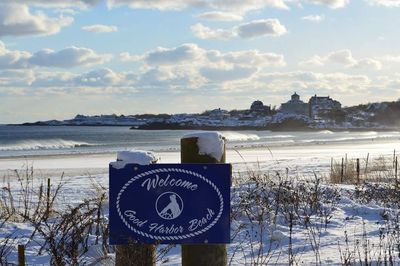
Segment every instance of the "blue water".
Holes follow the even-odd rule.
[[[176,150],[179,146],[179,140],[182,135],[186,133],[182,131],[144,131],[130,130],[129,127],[80,127],[62,126],[58,127],[38,126],[31,126],[27,127],[21,126],[0,126],[0,157],[31,155],[48,155],[63,154],[86,153],[97,153],[112,152],[133,147],[138,149],[153,150]]]
[[[0,126],[0,157],[5,157],[41,155],[86,154],[114,152],[131,148],[155,151],[179,151],[180,139],[183,135],[194,131],[180,130],[131,130],[127,127],[103,127],[71,126]],[[228,149],[250,149],[260,147],[267,147],[309,145],[321,145],[333,143],[354,143],[362,141],[378,142],[384,140],[400,140],[400,132],[395,131],[389,132],[377,132],[373,131],[361,132],[333,132],[325,130],[313,132],[282,132],[260,131],[233,131],[221,132],[228,139]]]

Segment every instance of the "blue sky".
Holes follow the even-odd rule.
[[[79,0],[75,1],[57,0],[3,0],[0,4],[0,124],[53,119],[68,119],[78,114],[125,114],[199,112],[212,108],[237,109],[248,108],[252,101],[259,99],[266,104],[279,106],[296,90],[306,101],[313,94],[328,95],[348,105],[400,98],[400,0],[212,0]]]

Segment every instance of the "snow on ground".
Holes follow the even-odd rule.
[[[286,205],[285,210],[275,215],[270,209],[262,215],[262,222],[258,222],[255,216],[262,206],[274,206],[274,201],[266,201],[271,195],[279,190],[258,189],[255,182],[247,179],[241,183],[236,183],[232,190],[232,199],[233,211],[236,215],[232,220],[231,236],[234,241],[228,247],[228,258],[232,265],[244,265],[268,263],[272,265],[288,265],[290,257],[299,265],[314,265],[316,260],[316,254],[321,257],[317,260],[323,265],[341,265],[346,256],[352,262],[365,261],[365,258],[374,264],[385,259],[383,251],[393,248],[393,265],[400,265],[399,252],[395,247],[400,239],[399,227],[395,225],[398,218],[398,205],[385,203],[376,199],[365,201],[354,185],[332,185],[324,183],[320,184],[320,189],[324,192],[325,198],[318,201],[318,210],[327,212],[324,214],[312,212],[310,218],[295,211],[297,205]],[[301,157],[291,151],[282,149],[272,155],[265,150],[265,157],[270,158],[270,162],[261,161],[260,154],[253,151],[241,151],[250,162],[238,162],[245,158],[233,151],[229,154],[237,161],[234,165],[236,178],[240,176],[245,177],[249,170],[268,174],[274,179],[276,169],[283,175],[287,173],[294,186],[306,181],[296,181],[306,173],[312,174],[317,168],[319,177],[328,172],[330,161],[329,156],[316,158],[311,149],[307,152]],[[28,223],[8,221],[0,229],[0,241],[11,234],[16,239],[7,258],[9,262],[17,263],[16,245],[29,243],[26,248],[27,263],[31,265],[48,264],[50,257],[46,252],[38,254],[43,238],[37,237],[28,241],[34,230],[33,226]],[[108,174],[68,176],[64,177],[64,185],[55,206],[60,209],[79,204],[84,199],[96,194],[95,183],[108,188]],[[6,171],[1,184],[3,196],[9,183],[13,191],[20,192],[20,185],[11,171]],[[162,265],[180,265],[180,247],[176,246],[169,251]],[[101,252],[101,247],[97,244],[92,246],[83,261],[92,262]],[[61,171],[57,175],[55,167],[51,181],[54,186],[60,181]],[[297,217],[293,222],[292,233],[286,216],[291,213]],[[255,204],[253,195],[264,195],[265,192],[269,196],[259,199],[264,204]],[[305,163],[300,170],[300,165],[293,167],[295,159]],[[334,197],[328,197],[336,191],[338,195],[337,201],[333,202]],[[102,262],[107,265],[112,263],[112,254],[110,259]],[[42,179],[33,185],[38,186],[46,181]],[[249,213],[237,211],[246,207]],[[326,225],[322,218],[326,218],[330,221]],[[326,153],[332,156],[333,148]],[[306,183],[312,187],[315,182]],[[104,209],[107,216],[107,205]],[[291,171],[285,171],[289,166]],[[90,240],[94,241],[93,235]]]

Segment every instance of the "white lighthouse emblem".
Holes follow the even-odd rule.
[[[183,208],[183,202],[180,196],[177,194],[173,192],[165,192],[158,197],[155,205],[157,213],[160,217],[167,220],[171,220],[176,218],[179,217],[182,212]]]

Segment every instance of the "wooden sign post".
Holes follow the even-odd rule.
[[[116,245],[116,258],[115,265],[118,266],[154,266],[156,261],[155,245],[147,244],[135,243],[133,239],[131,242],[125,245]],[[140,164],[140,161],[130,160],[129,163],[135,163]]]
[[[230,198],[231,164],[217,164],[215,160],[208,159],[202,163],[166,164],[154,164],[142,165],[117,161],[110,164],[109,170],[110,232],[110,245],[117,245],[117,265],[149,265],[154,264],[154,244],[191,244],[182,251],[191,258],[183,265],[207,265],[202,262],[207,260],[209,265],[225,265],[227,261],[225,244],[230,242]],[[209,256],[200,255],[195,252],[206,252]],[[197,244],[202,244],[196,249]],[[204,258],[200,261],[198,257]]]
[[[182,245],[182,266],[223,266],[227,265],[227,250],[225,244],[189,244],[185,245]],[[223,139],[224,143],[221,151],[222,155],[220,159],[215,158],[209,155],[201,155],[199,151],[198,142],[198,137],[192,137],[188,138],[181,138],[181,163],[225,163],[226,154],[225,151],[225,139]],[[201,198],[196,200],[202,201]],[[216,134],[215,137],[219,137]]]

